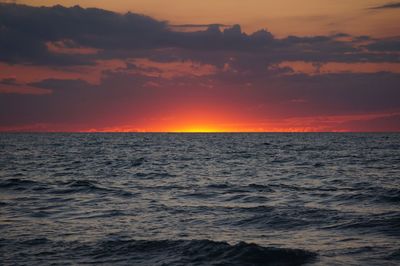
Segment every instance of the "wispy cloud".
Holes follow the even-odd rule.
[[[394,2],[396,3],[391,2],[393,3],[387,3],[382,5],[369,8],[370,9],[393,9],[400,8],[400,2]]]

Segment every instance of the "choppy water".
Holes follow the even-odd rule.
[[[400,265],[400,134],[0,134],[0,264],[81,264],[85,263],[135,265],[315,265]]]

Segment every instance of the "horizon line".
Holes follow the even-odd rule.
[[[145,131],[147,132],[141,131],[0,131],[0,134],[25,134],[23,133],[30,134],[67,134],[97,134],[101,133],[108,134],[114,133],[122,134],[120,133],[131,134],[257,134],[274,133],[283,134],[292,133],[296,134],[301,133],[340,133],[344,134],[349,133],[400,133],[400,129],[399,131],[203,131],[192,131],[188,132],[182,131]]]

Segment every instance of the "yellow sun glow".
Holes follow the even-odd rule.
[[[222,132],[226,132],[226,130],[214,127],[208,126],[198,125],[194,125],[196,126],[190,126],[176,129],[172,130],[172,132],[179,133],[205,133]]]

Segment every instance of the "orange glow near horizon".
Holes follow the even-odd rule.
[[[171,91],[175,97],[160,97],[161,100],[151,100],[143,106],[127,106],[123,114],[118,108],[97,120],[99,114],[95,113],[92,120],[82,120],[82,122],[70,123],[61,122],[55,123],[29,124],[11,127],[0,127],[0,131],[41,132],[117,132],[204,133],[249,132],[323,132],[376,131],[400,131],[399,126],[390,121],[386,124],[372,125],[374,120],[399,116],[400,112],[359,113],[336,115],[316,115],[310,116],[277,114],[280,109],[298,105],[308,105],[307,101],[302,99],[295,99],[287,105],[266,104],[262,106],[255,106],[248,102],[240,95],[234,98],[225,97],[217,94],[218,90],[196,90],[192,93],[180,89]],[[162,90],[157,88],[156,90],[151,90],[154,94]]]
[[[352,123],[363,122],[367,125],[375,119],[394,116],[398,116],[400,113],[382,113],[380,114],[350,115],[336,116],[301,117],[295,118],[278,119],[266,121],[260,121],[236,123],[228,123],[207,121],[206,119],[194,119],[184,120],[182,117],[180,121],[167,120],[149,123],[145,125],[125,125],[106,127],[96,127],[88,128],[83,125],[74,125],[33,124],[17,127],[0,127],[0,131],[5,132],[75,132],[88,133],[92,132],[105,133],[293,133],[316,132],[377,132],[400,131],[399,127],[389,128],[362,128],[352,127]]]
[[[221,129],[214,127],[202,125],[196,125],[192,126],[189,126],[182,128],[174,130],[169,131],[171,132],[176,133],[211,133],[226,132],[228,132],[223,129]]]
[[[244,132],[269,132],[276,131],[277,127],[273,126],[271,122],[266,123],[254,116],[245,113],[236,106],[226,102],[220,102],[218,106],[210,104],[198,102],[191,104],[187,103],[169,111],[171,116],[166,119],[152,122],[147,125],[147,131],[158,132],[189,133],[205,133]]]

